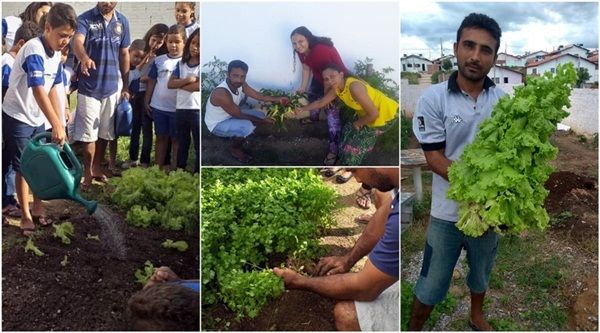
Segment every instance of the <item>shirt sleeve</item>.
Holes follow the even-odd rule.
[[[131,40],[130,34],[129,23],[127,19],[123,16],[122,18],[123,26],[123,30],[124,34],[122,39],[121,42],[120,48],[126,48],[130,46]]]
[[[156,62],[153,62],[152,67],[151,65],[150,72],[149,71],[148,76],[154,80],[156,80],[158,76],[158,69],[156,65]]]
[[[424,151],[428,151],[437,150],[445,148],[446,135],[442,110],[435,106],[427,91],[418,101],[415,113],[413,117],[413,132],[421,145]]]
[[[63,82],[63,65],[61,64],[59,64],[55,79],[53,83],[53,85],[55,85],[59,84]]]
[[[7,22],[3,17],[2,22],[2,36],[4,39],[7,35],[8,26]]]
[[[390,214],[386,223],[384,235],[375,246],[369,255],[369,259],[376,268],[388,275],[398,278],[399,276],[399,220],[398,201],[394,200],[395,207]]]
[[[44,61],[40,55],[36,54],[32,54],[27,56],[22,66],[23,69],[26,74],[28,87],[43,86],[45,82],[44,79]]]
[[[76,33],[84,34],[82,35],[87,36],[89,25],[88,27],[88,22],[86,18],[82,15],[81,14],[78,18],[78,24],[77,26]]]
[[[10,66],[9,66],[5,64],[5,65],[2,66],[2,87],[8,88],[9,84],[9,77],[11,70]]]

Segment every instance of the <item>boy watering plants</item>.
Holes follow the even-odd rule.
[[[33,207],[30,213],[28,200],[29,188],[21,173],[20,166],[21,153],[30,139],[44,131],[44,119],[48,120],[52,126],[52,142],[62,145],[65,141],[66,137],[65,129],[60,119],[60,109],[56,86],[61,83],[61,50],[66,47],[73,36],[77,25],[77,18],[72,6],[59,3],[54,5],[47,15],[43,35],[26,42],[15,58],[15,65],[10,76],[9,88],[3,102],[2,126],[4,142],[6,146],[5,151],[16,173],[16,189],[18,199],[21,205],[22,215],[20,226],[25,236],[31,235],[35,230],[34,219],[43,225],[48,224],[45,220],[41,200],[34,197]]]

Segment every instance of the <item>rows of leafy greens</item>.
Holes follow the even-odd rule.
[[[499,232],[515,234],[527,229],[543,229],[548,225],[549,217],[543,206],[544,200],[549,192],[543,186],[553,169],[548,162],[556,157],[558,150],[549,143],[550,136],[555,132],[557,123],[569,114],[562,109],[570,106],[569,95],[577,79],[577,74],[571,63],[557,66],[556,76],[549,72],[540,77],[528,77],[526,86],[516,87],[514,97],[505,96],[498,101],[490,118],[481,123],[474,141],[466,147],[459,160],[452,163],[448,174],[450,186],[446,196],[459,203],[459,220],[456,226],[467,235],[475,237],[482,236],[490,227]]]
[[[120,209],[127,213],[125,221],[139,227],[157,226],[170,230],[184,230],[188,232],[197,232],[199,223],[199,176],[181,170],[173,171],[167,174],[155,166],[151,168],[132,168],[123,172],[122,177],[111,178],[108,199]]]
[[[205,306],[221,301],[241,318],[245,316],[255,317],[269,300],[280,295],[284,291],[283,281],[272,273],[268,267],[274,258],[283,258],[292,256],[297,258],[312,259],[322,254],[318,241],[320,233],[332,223],[331,213],[335,206],[335,192],[324,184],[315,170],[303,169],[202,169],[202,224],[201,235],[202,257],[202,299]]]

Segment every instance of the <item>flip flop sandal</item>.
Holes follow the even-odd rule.
[[[92,176],[92,179],[102,183],[107,183],[108,181],[108,177],[106,175],[103,175],[99,176]]]
[[[320,171],[321,174],[325,177],[329,178],[333,176],[342,169],[340,168],[322,168]]]
[[[346,177],[345,177],[342,175],[337,175],[336,178],[336,183],[341,184],[343,184],[349,181],[353,176],[351,173],[350,176]]]
[[[40,215],[42,216],[32,216],[32,221],[33,219],[34,224],[39,225],[43,227],[46,227],[52,225],[54,221],[50,219],[47,219],[46,216]]]
[[[371,205],[371,191],[365,192],[363,192],[362,187],[357,194],[356,200],[357,206],[363,209],[369,209]],[[367,201],[367,204],[362,204],[358,201],[364,200],[363,199]]]
[[[35,227],[31,227],[29,228],[20,228],[23,235],[23,236],[28,237],[32,236],[37,230],[37,228]]]
[[[468,324],[470,328],[474,331],[482,331],[482,329],[481,329],[477,326],[469,319]]]
[[[12,205],[9,205],[2,210],[2,213],[7,215],[8,216],[17,218],[21,218],[22,217],[22,213],[20,209],[16,206]]]

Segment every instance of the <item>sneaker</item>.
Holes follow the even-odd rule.
[[[124,169],[127,169],[135,167],[137,167],[138,164],[137,161],[133,161],[129,160],[131,161],[125,162],[122,165],[123,170]]]

